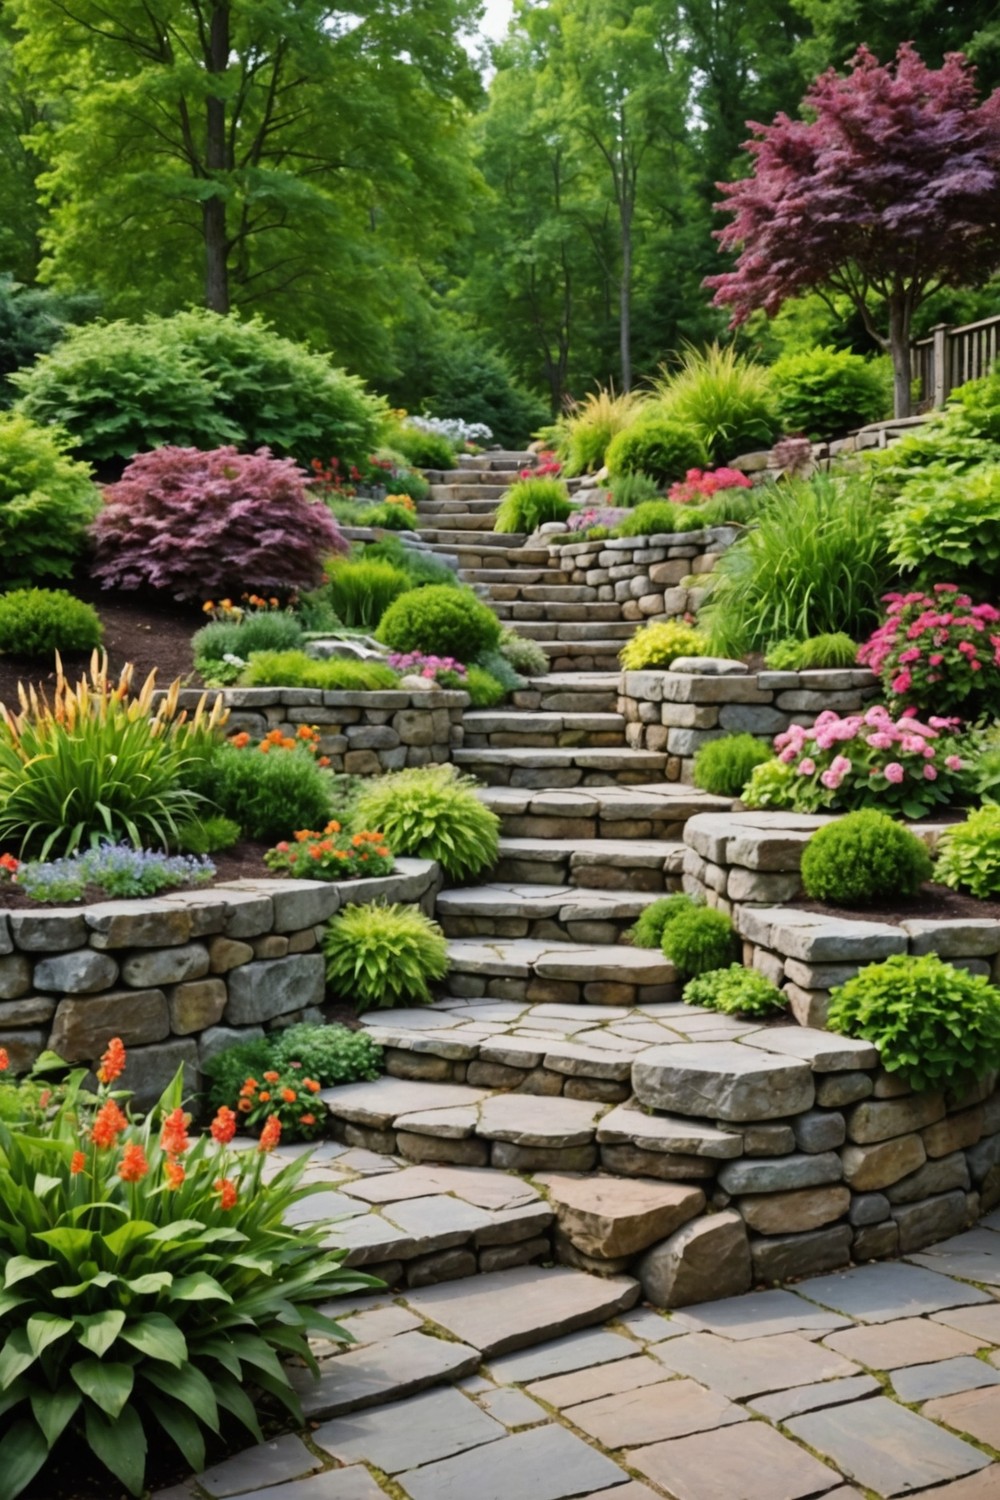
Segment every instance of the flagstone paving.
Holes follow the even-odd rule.
[[[1000,1289],[929,1265],[982,1269],[1000,1249],[1000,1210],[977,1227],[973,1256],[959,1235],[911,1259],[868,1265],[665,1314],[638,1302],[639,1286],[630,1277],[598,1278],[567,1269],[529,1266],[430,1287],[358,1295],[330,1307],[357,1342],[316,1341],[321,1377],[295,1374],[308,1418],[306,1429],[235,1456],[153,1500],[584,1500],[886,1500],[917,1493],[925,1500],[996,1500],[1000,1495]],[[372,1153],[323,1145],[309,1175],[389,1202],[394,1178],[442,1190],[394,1200],[414,1206],[443,1196],[457,1207],[463,1174],[444,1168],[415,1168]],[[469,1207],[486,1216],[533,1205],[531,1184],[485,1172],[468,1171]]]

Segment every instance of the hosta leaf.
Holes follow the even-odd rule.
[[[89,1255],[94,1237],[93,1231],[62,1227],[36,1233],[35,1238],[44,1242],[70,1260],[75,1266]]]
[[[189,1411],[165,1398],[146,1392],[145,1401],[164,1430],[175,1444],[191,1469],[199,1473],[205,1467],[205,1440],[199,1423]]]
[[[26,1328],[19,1328],[8,1337],[0,1351],[0,1389],[5,1389],[36,1361],[37,1357],[30,1344]]]
[[[119,1257],[126,1252],[138,1241],[153,1236],[156,1227],[153,1223],[143,1220],[129,1220],[103,1237],[106,1248],[114,1257]]]
[[[12,1256],[7,1262],[4,1271],[4,1287],[8,1289],[19,1282],[55,1266],[55,1261],[33,1259],[24,1255]]]
[[[118,1309],[106,1309],[96,1314],[78,1316],[75,1321],[81,1332],[79,1338],[80,1345],[89,1352],[99,1357],[103,1356],[113,1345],[126,1321],[126,1314]]]
[[[88,1405],[86,1412],[86,1438],[88,1444],[98,1458],[134,1496],[141,1496],[145,1469],[146,1440],[141,1421],[132,1407],[125,1407],[115,1419],[109,1420],[93,1406]]]
[[[71,1331],[74,1326],[73,1320],[60,1317],[54,1313],[41,1312],[30,1317],[26,1325],[26,1335],[31,1352],[36,1357],[51,1344]]]
[[[179,1370],[144,1368],[143,1377],[166,1395],[188,1407],[200,1421],[215,1432],[219,1430],[218,1411],[213,1387],[204,1374],[194,1366],[189,1365]]]
[[[32,1390],[30,1398],[32,1412],[50,1448],[54,1445],[82,1402],[82,1396],[78,1390],[65,1386],[56,1391]]]
[[[236,1381],[226,1377],[216,1379],[214,1387],[218,1404],[238,1419],[251,1433],[258,1442],[262,1442],[263,1438],[253,1405],[246,1393]]]
[[[13,1424],[0,1443],[0,1500],[14,1500],[38,1472],[48,1457],[49,1446],[42,1432],[35,1422],[27,1418],[22,1418]]]
[[[131,1365],[94,1359],[79,1360],[70,1367],[70,1375],[81,1391],[113,1420],[118,1417],[130,1397],[134,1382],[134,1370]]]
[[[145,1355],[180,1368],[188,1358],[188,1346],[184,1336],[173,1321],[164,1315],[153,1312],[146,1315],[124,1328],[121,1335],[122,1339]]]
[[[51,1293],[54,1298],[67,1299],[82,1295],[93,1289],[105,1289],[117,1283],[120,1278],[109,1272],[99,1272],[88,1280],[80,1283],[54,1288]]]
[[[215,1279],[204,1273],[196,1273],[191,1275],[177,1278],[170,1290],[170,1301],[220,1301],[232,1304],[233,1299]]]
[[[137,1295],[148,1295],[158,1293],[171,1287],[174,1279],[170,1272],[151,1272],[138,1277],[126,1280],[125,1284],[131,1292]]]

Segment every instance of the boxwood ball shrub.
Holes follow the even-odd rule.
[[[476,783],[459,775],[452,766],[432,766],[408,769],[366,782],[358,797],[354,817],[358,826],[379,830],[396,856],[412,856],[437,861],[446,875],[453,879],[467,879],[495,865],[498,856],[499,820],[476,796]]]
[[[335,995],[356,1005],[359,1010],[430,1002],[430,983],[444,978],[449,966],[446,940],[440,927],[415,906],[374,904],[347,907],[330,921],[324,940],[328,984]]]
[[[488,709],[501,703],[507,695],[508,687],[490,672],[482,667],[473,664],[468,667],[464,687],[470,696],[472,709]]]
[[[641,472],[661,483],[669,483],[683,478],[689,469],[705,467],[709,459],[705,445],[692,429],[666,417],[643,414],[631,425],[613,437],[607,449],[606,462],[612,480],[620,475]]]
[[[989,804],[969,813],[964,822],[946,828],[939,839],[934,873],[937,880],[953,889],[965,891],[981,899],[996,899],[1000,894],[1000,806]]]
[[[501,625],[496,615],[469,590],[433,585],[401,595],[385,612],[376,633],[378,640],[395,651],[404,653],[415,651],[442,656],[449,656],[464,662],[474,661],[481,653],[498,646],[501,636]]]
[[[500,533],[531,533],[544,523],[565,521],[572,512],[565,483],[557,479],[545,477],[532,477],[519,480],[508,489],[495,515],[493,529]]]
[[[777,415],[782,430],[789,433],[801,433],[815,441],[840,434],[890,414],[891,398],[884,364],[868,360],[854,352],[828,347],[818,347],[784,355],[770,368],[770,375]]]
[[[661,948],[665,928],[681,913],[696,909],[696,904],[688,894],[678,892],[654,901],[645,906],[628,934],[634,946],[649,949]]]
[[[919,1091],[976,1079],[1000,1065],[1000,994],[987,978],[953,967],[934,953],[919,957],[897,954],[880,963],[868,965],[846,983],[832,991],[827,1023],[830,1030],[872,1042],[878,1047],[882,1066],[889,1072],[901,1072],[912,1088]]]
[[[438,471],[449,471],[454,469],[456,464],[455,448],[444,435],[403,424],[390,430],[391,446],[408,461],[420,468]]]
[[[925,845],[916,835],[889,816],[872,808],[852,812],[816,831],[803,849],[801,868],[803,886],[808,896],[840,906],[865,905],[888,899],[912,897],[932,872],[932,863]]]
[[[87,529],[99,505],[99,493],[91,481],[90,467],[67,456],[67,445],[59,430],[39,424],[18,413],[1,413],[0,418],[0,574],[5,588],[19,588],[69,576],[86,543]]]
[[[205,799],[211,811],[239,823],[247,839],[272,842],[288,837],[293,830],[323,828],[332,816],[330,779],[306,752],[296,750],[264,755],[252,747],[238,748],[228,743],[218,746],[206,761],[194,764],[187,774],[185,783]]]
[[[723,1013],[766,1017],[787,1009],[787,1000],[779,988],[760,971],[735,963],[727,967],[712,970],[688,981],[683,990],[683,1001]]]
[[[675,658],[705,655],[707,642],[703,633],[681,621],[669,620],[661,622],[653,622],[641,627],[621,649],[619,659],[625,671],[638,671],[657,668],[668,668]]]
[[[755,767],[771,759],[772,752],[769,746],[749,733],[740,733],[726,736],[701,746],[695,755],[693,773],[694,785],[713,794],[736,798],[740,796]]]
[[[62,654],[95,650],[99,646],[103,631],[99,616],[93,607],[64,590],[23,589],[0,595],[0,652],[31,657],[47,657],[58,651]]]
[[[681,978],[688,979],[728,965],[735,959],[735,936],[732,922],[724,912],[708,907],[696,907],[680,911],[665,927],[661,943],[663,954],[673,962]]]
[[[308,496],[305,474],[289,459],[275,459],[266,450],[243,456],[231,447],[204,453],[193,448],[164,447],[131,460],[120,481],[104,490],[104,505],[91,526],[96,556],[94,571],[104,586],[130,590],[149,588],[182,598],[202,600],[251,591],[280,594],[313,587],[323,580],[323,562],[329,556],[348,548],[327,507]]]

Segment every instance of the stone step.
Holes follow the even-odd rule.
[[[561,586],[562,574],[543,565],[525,563],[516,567],[472,566],[460,568],[461,580],[473,585],[514,587],[517,591],[527,587],[537,587],[544,596],[549,588]],[[513,595],[499,594],[499,598],[521,597],[517,592]]]
[[[428,535],[432,529],[447,528],[456,532],[494,533],[495,505],[489,509],[482,511],[461,510],[431,514],[424,511],[418,512],[418,522],[422,534]]]
[[[516,788],[512,786],[485,786],[478,791],[479,799],[499,815],[503,836],[516,838],[578,840],[592,839],[681,841],[686,820],[702,812],[728,813],[733,802],[682,784],[659,781],[653,784],[543,789]]]
[[[547,748],[581,746],[603,748],[625,744],[625,721],[618,713],[552,713],[496,709],[466,712],[463,716],[464,748]]]
[[[524,621],[553,622],[580,621],[608,621],[619,622],[621,618],[621,607],[613,601],[599,602],[592,600],[577,602],[527,601],[520,597],[509,599],[502,596],[495,587],[490,593],[492,607],[499,618],[520,626]]]
[[[463,543],[468,543],[470,529],[452,526],[448,528],[420,527],[420,535],[427,542],[453,548]],[[525,540],[525,533],[496,533],[489,530],[475,531],[477,548],[487,547],[490,551],[516,547]]]
[[[615,945],[645,907],[658,898],[658,892],[590,889],[567,885],[498,882],[444,891],[437,896],[436,918],[449,938],[525,938],[546,941]]]
[[[498,862],[493,872],[496,879],[577,886],[589,889],[647,891],[660,894],[680,889],[685,847],[682,842],[653,839],[574,839],[506,837],[500,839]]]
[[[549,618],[538,622],[519,620],[514,622],[518,634],[559,649],[566,643],[580,642],[592,646],[606,647],[614,651],[619,650],[621,643],[631,638],[637,628],[637,622],[622,621],[619,617],[613,616],[610,621],[606,618],[564,622]]]
[[[554,603],[579,607],[597,603],[594,590],[585,585],[569,585],[556,582],[534,582],[535,570],[525,570],[525,580],[485,580],[490,598],[497,602],[534,604],[545,609]],[[620,610],[614,617],[620,620]]]
[[[492,786],[519,788],[565,788],[639,784],[665,772],[667,757],[665,753],[621,748],[594,749],[580,748],[532,749],[463,749],[453,751],[452,759],[456,766]]]
[[[678,1000],[681,992],[674,967],[659,950],[632,948],[628,946],[524,939],[499,939],[487,942],[471,938],[449,940],[448,951],[451,968],[446,985],[452,995],[462,999],[552,1002],[568,1005],[646,1005]]]
[[[502,482],[490,482],[477,476],[444,483],[434,483],[430,485],[429,499],[433,501],[452,502],[495,501],[503,495],[509,486]],[[427,508],[426,502],[420,501],[418,509]]]
[[[616,711],[620,684],[620,671],[608,673],[550,673],[544,676],[529,679],[525,688],[516,690],[510,701],[515,708],[561,713],[568,712],[600,713]]]
[[[561,672],[611,672],[620,667],[619,653],[623,642],[619,639],[565,640],[548,638],[536,641],[550,659],[552,671]]]

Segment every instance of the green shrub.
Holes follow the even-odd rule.
[[[487,670],[481,666],[473,664],[468,667],[464,686],[470,696],[472,709],[486,709],[494,707],[503,701],[507,694],[508,688]]]
[[[516,672],[526,677],[542,676],[549,672],[549,658],[541,646],[534,640],[520,635],[510,627],[503,627],[498,649]]]
[[[706,527],[733,525],[745,526],[754,520],[767,500],[769,485],[748,488],[735,486],[726,488],[717,492],[698,507],[695,513],[700,519],[700,523]]]
[[[48,657],[55,652],[66,653],[91,651],[99,646],[103,631],[99,616],[93,607],[63,590],[23,589],[0,595],[0,652],[30,657]]]
[[[714,653],[738,658],[788,637],[799,639],[844,632],[856,639],[865,639],[881,617],[881,600],[893,576],[881,527],[885,507],[869,478],[849,476],[840,480],[820,475],[810,481],[790,481],[771,488],[755,525],[722,555],[714,571],[710,595],[700,614]]]
[[[965,474],[955,474],[940,466],[913,472],[886,514],[884,525],[891,561],[902,571],[929,585],[942,580],[992,591],[1000,577],[1000,463],[982,465]]]
[[[276,686],[316,688],[328,691],[379,691],[396,688],[399,675],[381,660],[332,657],[320,660],[308,656],[302,651],[266,651],[253,654],[240,680],[247,686]]]
[[[412,512],[401,505],[362,499],[350,499],[332,495],[324,497],[324,501],[334,518],[343,525],[376,530],[409,531],[417,524]]]
[[[98,508],[99,498],[87,465],[69,459],[62,434],[14,412],[0,414],[0,553],[4,586],[20,589],[48,579],[69,577],[86,541],[86,530]]]
[[[500,622],[492,611],[469,590],[440,586],[431,586],[402,595],[386,610],[376,633],[378,639],[395,651],[406,653],[413,651],[442,656],[449,656],[464,662],[473,661],[483,652],[498,645],[501,634]]]
[[[352,1030],[340,1025],[310,1024],[303,1023],[235,1044],[207,1059],[203,1068],[209,1087],[208,1098],[213,1109],[225,1106],[235,1109],[241,1087],[248,1076],[260,1077],[265,1070],[285,1070],[293,1063],[301,1064],[302,1075],[316,1080],[325,1088],[349,1082],[371,1080],[379,1076],[381,1069],[381,1049],[365,1030]]]
[[[645,404],[645,398],[634,391],[617,395],[611,390],[600,388],[579,403],[565,420],[564,450],[566,459],[565,472],[572,476],[600,470],[604,465],[608,449],[615,436],[634,422]]]
[[[450,471],[456,467],[455,449],[443,435],[405,425],[391,429],[391,446],[399,451],[407,461],[421,468],[437,471]]]
[[[271,843],[287,837],[295,830],[323,828],[332,816],[330,780],[307,754],[298,750],[264,755],[254,750],[223,744],[188,776],[188,784],[208,801],[224,817],[238,823],[248,839]]]
[[[294,650],[302,645],[303,630],[299,620],[292,614],[283,610],[260,610],[246,613],[239,621],[213,621],[196,632],[191,641],[196,670],[207,680],[225,683],[235,682],[244,668],[224,660],[225,656],[234,656],[245,665],[253,652]]]
[[[477,669],[482,669],[508,694],[524,688],[526,684],[525,678],[517,672],[501,649],[497,649],[483,653],[475,665]]]
[[[912,896],[931,875],[931,859],[924,844],[916,835],[887,815],[874,809],[864,809],[848,814],[816,831],[808,841],[802,854],[801,871],[804,889],[811,898],[842,906],[866,905],[890,898]]]
[[[467,879],[495,865],[498,857],[499,818],[478,799],[473,782],[458,775],[451,766],[430,766],[399,771],[368,782],[358,797],[355,815],[358,826],[380,830],[395,855],[435,860],[450,879]]]
[[[712,970],[688,981],[683,990],[683,1001],[727,1014],[766,1017],[787,1009],[787,1000],[779,988],[761,972],[735,963],[727,967]]]
[[[749,780],[755,767],[771,759],[773,752],[767,744],[748,733],[730,734],[701,746],[694,757],[693,782],[695,786],[715,795],[738,798]]]
[[[520,479],[508,489],[495,515],[492,529],[499,533],[531,533],[544,523],[565,521],[572,512],[565,484],[559,479],[544,477]]]
[[[774,757],[755,767],[739,799],[747,809],[790,809],[795,807],[796,774],[792,766]]]
[[[953,1084],[960,1087],[1000,1065],[1000,994],[987,978],[953,967],[934,954],[917,957],[897,953],[883,962],[866,966],[853,978],[832,991],[827,1023],[830,1030],[871,1042],[878,1048],[881,1065],[889,1072],[901,1072],[911,1087],[917,1091]]]
[[[345,625],[369,630],[375,627],[391,603],[412,588],[412,580],[407,573],[387,562],[362,558],[333,559],[327,566],[328,581],[325,591],[332,608]]]
[[[681,913],[696,909],[696,903],[688,895],[678,892],[656,900],[644,907],[628,934],[633,945],[640,948],[661,949],[665,928]]]
[[[331,920],[324,941],[328,984],[335,994],[356,1004],[359,1011],[431,1001],[430,982],[444,978],[449,966],[446,938],[439,927],[414,906],[373,904],[364,906],[349,906]]]
[[[625,671],[638,671],[659,668],[668,668],[675,658],[706,655],[707,639],[693,627],[679,620],[669,620],[650,623],[640,628],[620,650],[619,659]]]
[[[843,631],[815,636],[805,640],[786,639],[776,643],[767,650],[766,665],[769,670],[785,671],[823,670],[854,667],[857,663],[857,645]]]
[[[640,502],[622,521],[615,526],[613,534],[620,537],[668,535],[703,529],[706,522],[699,507],[676,505],[663,499]]]
[[[641,503],[654,500],[660,497],[661,491],[657,481],[641,470],[620,475],[610,482],[610,500],[613,507],[630,509]]]
[[[887,381],[884,365],[849,351],[822,346],[780,357],[771,368],[770,373],[778,422],[784,432],[803,434],[816,441],[840,434],[891,414],[891,389]]]
[[[709,455],[703,441],[691,427],[666,415],[643,413],[633,424],[617,434],[608,447],[606,461],[612,480],[620,475],[642,472],[663,484],[682,479],[690,468],[705,467]]]
[[[938,843],[935,878],[951,888],[966,891],[981,899],[995,899],[1000,893],[1000,806],[990,804],[970,812],[963,823],[945,828]]]
[[[733,347],[714,344],[703,352],[689,348],[678,371],[664,374],[656,387],[660,408],[666,419],[687,429],[699,440],[713,463],[732,458],[751,449],[768,446],[777,429],[769,370],[737,354]],[[683,468],[704,466],[695,459]],[[670,477],[683,478],[683,471]]]
[[[388,563],[407,574],[413,587],[434,584],[461,587],[457,574],[435,554],[408,546],[395,537],[386,537],[379,541],[365,544],[362,556],[365,561],[378,560]]]
[[[674,965],[682,979],[694,978],[710,970],[726,967],[734,960],[736,941],[732,921],[725,913],[712,908],[699,906],[678,913],[665,927],[661,943],[663,953]]]
[[[202,856],[229,849],[240,840],[242,833],[241,825],[234,819],[219,815],[208,815],[201,819],[181,825],[173,842],[175,847],[182,853],[198,856]]]

